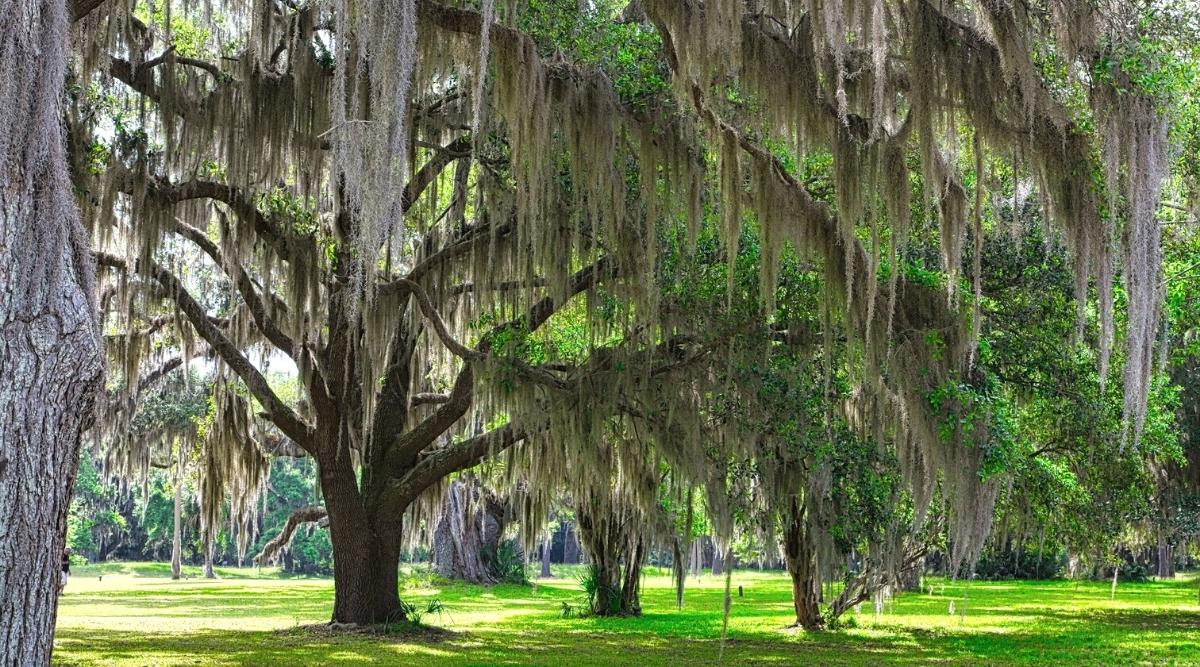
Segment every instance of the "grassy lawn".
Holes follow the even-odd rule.
[[[784,574],[740,570],[732,576],[735,594],[724,653],[720,643],[723,576],[689,580],[684,608],[677,611],[668,576],[654,569],[644,582],[644,617],[627,619],[562,618],[563,603],[578,607],[582,597],[572,569],[529,587],[504,585],[488,589],[436,581],[418,569],[407,576],[404,596],[421,608],[436,597],[447,610],[424,617],[424,622],[454,631],[449,636],[331,636],[299,627],[328,620],[332,602],[331,579],[282,578],[270,570],[219,569],[220,580],[202,580],[196,567],[186,570],[191,579],[173,582],[163,564],[109,564],[77,570],[61,602],[54,663],[66,665],[289,665],[338,664],[561,665],[816,664],[880,665],[893,664],[1200,664],[1200,607],[1197,603],[1197,580],[1187,575],[1176,581],[1120,585],[1113,601],[1107,584],[1062,582],[933,582],[932,592],[901,595],[877,616],[869,604],[852,617],[857,627],[811,635],[784,628],[791,619],[790,584]]]

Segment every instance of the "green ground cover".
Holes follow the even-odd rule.
[[[409,571],[403,596],[421,609],[436,598],[446,610],[426,614],[422,623],[447,629],[449,634],[398,632],[385,636],[330,634],[304,627],[328,620],[332,602],[331,579],[285,578],[271,570],[219,569],[220,580],[201,580],[198,568],[185,568],[186,580],[171,581],[163,564],[109,564],[77,569],[60,604],[54,663],[66,665],[307,665],[324,664],[567,665],[846,664],[852,665],[925,664],[1200,664],[1200,608],[1195,577],[1183,576],[1175,581],[1121,584],[1112,600],[1108,584],[1089,582],[933,582],[926,592],[900,595],[877,615],[870,604],[851,616],[856,627],[814,634],[787,629],[791,611],[789,581],[784,574],[736,571],[727,642],[721,650],[723,576],[689,580],[684,609],[677,609],[667,573],[653,570],[645,581],[642,618],[614,619],[563,617],[563,607],[581,608],[582,596],[574,568],[556,571],[560,576],[527,587],[508,585],[486,588],[441,582],[420,570]]]

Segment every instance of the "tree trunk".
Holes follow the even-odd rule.
[[[784,550],[787,569],[792,580],[793,600],[797,625],[807,630],[814,631],[823,629],[823,622],[819,608],[820,588],[820,579],[817,564],[817,550],[808,532],[803,513],[797,501],[793,499],[790,515],[784,530]]]
[[[563,529],[563,560],[564,564],[578,564],[580,561],[580,545],[572,522],[564,522]]]
[[[642,538],[635,538],[634,544],[625,557],[625,566],[621,592],[620,615],[625,616],[640,616],[642,612],[640,605],[640,573],[645,554],[645,546]]]
[[[332,623],[364,625],[405,620],[398,593],[398,571],[400,552],[400,511],[391,522],[372,526],[359,494],[353,470],[347,456],[336,459],[331,465],[321,467],[322,488],[328,514],[331,543],[333,547],[335,596]]]
[[[205,537],[205,544],[204,577],[208,579],[216,579],[214,568],[214,552],[215,546],[213,540],[209,537]]]
[[[686,566],[684,562],[682,540],[677,536],[673,539],[672,556],[672,577],[675,589],[676,601],[677,609],[682,609],[687,572]]]
[[[503,508],[490,492],[475,482],[459,478],[448,487],[443,502],[443,506],[433,536],[434,569],[444,577],[485,585],[497,583],[500,574],[494,565],[504,524]]]
[[[905,592],[919,592],[921,589],[921,580],[923,572],[922,562],[913,567],[900,573],[898,584],[900,591]]]
[[[593,588],[590,601],[593,615],[602,616],[635,616],[641,614],[639,594],[640,586],[640,569],[645,556],[644,544],[629,516],[613,508],[612,499],[593,497],[589,507],[578,506],[576,515],[581,544],[589,559]]]
[[[541,550],[541,565],[540,578],[550,578],[553,576],[551,570],[551,555],[553,534],[548,531],[544,539]]]
[[[713,554],[711,565],[711,575],[719,575],[724,573],[724,568],[725,562],[724,555],[720,549],[714,543]]]
[[[8,4],[0,24],[0,79],[6,92],[2,103],[9,121],[0,130],[0,620],[0,665],[45,665],[50,663],[67,517],[82,432],[90,426],[102,376],[102,361],[94,293],[95,270],[74,202],[62,126],[68,19],[64,0],[17,0]]]
[[[1158,533],[1157,556],[1157,576],[1161,579],[1169,579],[1174,578],[1175,574],[1173,549],[1165,536],[1164,532],[1160,529]]]
[[[171,566],[172,580],[178,580],[181,576],[181,560],[182,538],[181,516],[182,496],[181,492],[183,473],[183,447],[179,445],[178,459],[174,479],[173,532]]]

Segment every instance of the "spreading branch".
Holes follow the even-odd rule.
[[[312,452],[313,428],[302,419],[275,394],[262,374],[220,328],[210,321],[204,308],[191,296],[177,276],[157,263],[152,263],[148,270],[150,274],[173,300],[195,329],[229,368],[241,378],[255,398],[263,405],[266,417],[305,450]],[[96,253],[99,265],[124,268],[124,261],[106,253]]]
[[[379,505],[379,513],[384,515],[401,511],[408,506],[429,486],[452,473],[469,468],[477,464],[486,456],[504,450],[527,437],[527,432],[511,423],[488,432],[431,452],[401,478],[390,482]]]
[[[314,506],[309,506],[298,509],[289,516],[279,534],[265,545],[260,553],[253,557],[253,562],[260,566],[267,563],[274,563],[279,555],[289,546],[297,529],[303,524],[319,522],[327,517],[327,512],[324,507]]]
[[[226,256],[205,232],[176,218],[173,223],[173,230],[199,247],[224,271],[231,277],[236,288],[246,304],[256,324],[265,337],[279,350],[295,360],[296,348],[293,339],[280,329],[275,319],[268,314],[266,306],[249,274],[236,259]]]

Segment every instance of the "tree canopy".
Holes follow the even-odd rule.
[[[569,498],[596,576],[595,613],[637,613],[638,568],[651,549],[673,549],[677,573],[700,514],[723,551],[742,541],[783,545],[801,625],[816,628],[853,605],[892,590],[933,551],[944,554],[948,573],[969,575],[998,553],[1038,545],[1094,554],[1134,544],[1129,528],[1191,540],[1195,344],[1194,282],[1200,139],[1200,18],[1187,1],[974,0],[383,0],[74,0],[66,133],[72,184],[98,268],[95,293],[109,367],[109,394],[96,429],[110,474],[147,479],[165,438],[184,439],[198,459],[199,526],[210,544],[226,523],[241,524],[237,547],[246,552],[274,457],[313,459],[320,499],[283,522],[271,555],[305,522],[328,521],[336,586],[333,621],[360,625],[404,616],[396,569],[404,549],[430,541],[450,481],[466,469],[505,493],[527,552],[539,545],[552,507]],[[208,402],[203,413],[173,420],[181,402],[152,399],[198,367]],[[847,583],[826,618],[817,609],[822,580]],[[30,96],[8,91],[8,115],[23,115]],[[0,149],[17,140],[0,129]]]

